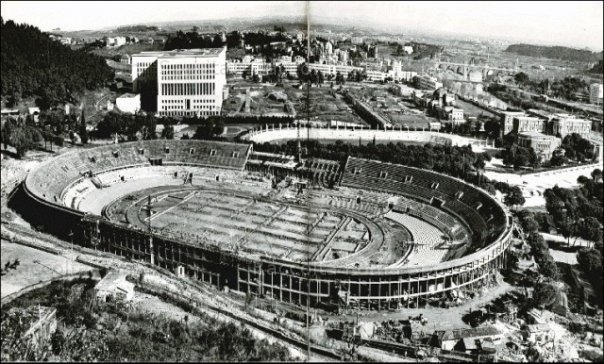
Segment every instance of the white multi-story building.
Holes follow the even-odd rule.
[[[604,88],[602,83],[594,83],[590,85],[590,103],[593,104],[602,105],[603,101]]]
[[[139,92],[143,95],[156,98],[155,110],[159,116],[201,116],[220,115],[223,99],[223,90],[226,84],[226,47],[223,48],[195,49],[165,51],[143,52],[132,55],[132,75],[134,92]]]
[[[582,119],[571,115],[565,114],[557,114],[553,120],[553,135],[558,135],[559,134],[562,139],[567,135],[575,133],[580,135],[585,138],[591,133],[592,123],[590,120]]]
[[[282,66],[285,70],[285,72],[289,72],[292,75],[296,76],[297,74],[297,70],[298,64],[297,64],[293,62],[278,61],[273,63],[273,66]]]
[[[325,64],[311,63],[308,64],[309,70],[313,70],[320,71],[324,74],[331,74],[335,75],[339,72],[346,77],[350,72],[354,70],[361,71],[364,69],[362,67],[358,67],[343,65]]]
[[[386,73],[376,70],[367,69],[366,72],[368,81],[384,81],[386,77]]]

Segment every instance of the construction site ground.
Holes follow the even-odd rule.
[[[110,254],[76,246],[72,249],[70,244],[49,235],[36,232],[21,225],[3,222],[2,227],[2,238],[17,242],[22,242],[32,247],[55,250],[64,267],[66,259],[71,261],[72,267],[82,266],[88,269],[95,267],[105,267],[111,269],[122,269],[129,272],[131,277],[144,277],[145,286],[152,287],[160,292],[168,292],[194,305],[196,310],[207,313],[220,320],[251,323],[256,325],[246,325],[257,339],[267,338],[272,342],[277,342],[289,349],[290,353],[299,360],[307,360],[307,354],[302,345],[295,345],[291,342],[305,343],[307,332],[304,323],[284,318],[272,313],[252,308],[246,309],[244,301],[210,286],[185,279],[178,278],[168,272],[162,272],[161,269],[144,263],[130,261]],[[182,318],[185,312],[172,304],[163,301],[156,296],[149,301],[147,293],[137,292],[133,303],[138,307],[162,315],[168,314],[176,318]],[[316,336],[311,333],[311,342],[315,343],[320,342],[325,349],[338,354],[322,355],[316,350],[311,351],[310,361],[337,361],[336,355],[346,355],[349,350],[348,343],[332,339],[324,340],[324,334]],[[404,357],[372,348],[360,347],[355,350],[361,359],[380,361],[405,361]],[[13,243],[2,243],[3,254],[6,244],[17,245]],[[3,296],[5,281],[3,276],[2,283]],[[189,314],[189,319],[193,319],[194,314]],[[273,332],[282,334],[273,336]]]

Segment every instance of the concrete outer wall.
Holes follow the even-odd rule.
[[[353,129],[335,128],[300,128],[277,125],[266,126],[259,130],[255,130],[243,136],[241,139],[257,143],[262,143],[280,140],[293,140],[297,139],[299,134],[306,138],[307,134],[310,139],[344,140],[357,141],[360,139],[367,143],[375,138],[377,140],[401,141],[430,142],[442,144],[446,144],[450,143],[455,146],[462,146],[470,144],[474,146],[483,147],[487,146],[487,142],[483,140],[474,139],[451,134],[427,131],[410,131],[397,128],[385,130],[366,129],[360,128]]]
[[[360,309],[382,309],[395,308],[399,305],[417,307],[426,303],[425,299],[441,297],[443,293],[464,291],[471,292],[492,282],[496,272],[505,265],[506,252],[511,242],[511,224],[486,248],[462,258],[428,266],[374,269],[360,268],[340,268],[316,266],[266,257],[253,260],[214,247],[173,240],[162,236],[116,224],[99,216],[88,214],[48,201],[29,190],[25,182],[24,187],[27,207],[36,223],[44,225],[50,231],[66,239],[66,229],[72,229],[74,242],[92,248],[151,263],[173,271],[182,265],[187,275],[219,287],[228,287],[241,292],[267,296],[282,301],[306,306],[308,298],[313,306],[343,302]],[[50,222],[45,216],[53,216]]]

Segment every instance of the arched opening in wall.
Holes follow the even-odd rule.
[[[357,196],[356,201],[357,204],[360,204],[361,202],[361,198]]]
[[[217,175],[215,177],[216,182],[219,182],[220,181],[220,177],[221,176]]]
[[[394,203],[393,202],[389,202],[388,205],[388,209],[392,210],[394,206]]]

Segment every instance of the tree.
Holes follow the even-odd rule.
[[[164,139],[174,139],[174,127],[171,125],[165,124],[163,129],[161,133],[161,138]]]
[[[523,85],[529,82],[529,77],[526,73],[522,72],[518,73],[514,76],[514,78],[515,82],[518,84]]]
[[[82,144],[87,144],[89,139],[85,118],[85,114],[84,109],[82,109],[81,116],[79,133]]]
[[[602,227],[598,219],[592,216],[584,218],[582,233],[582,237],[587,240],[597,243],[602,241],[603,235],[602,231]]]
[[[34,127],[23,123],[18,123],[17,121],[10,119],[5,124],[5,137],[8,142],[8,144],[12,146],[16,149],[17,157],[20,158],[24,157],[26,152],[34,148],[37,144],[39,142],[43,140],[41,133]]]
[[[592,178],[594,181],[595,182],[600,182],[602,179],[602,171],[599,169],[594,169],[591,174]]]
[[[548,308],[552,306],[556,301],[557,293],[556,289],[549,283],[542,282],[537,284],[535,288],[533,298],[536,304],[540,308]]]
[[[524,204],[525,203],[525,199],[523,196],[521,189],[517,186],[514,186],[510,188],[509,192],[504,198],[504,203],[508,206],[520,206]]]
[[[212,130],[213,135],[217,136],[218,135],[222,135],[220,134],[224,133],[225,126],[223,121],[220,117],[214,124]]]
[[[521,210],[518,214],[521,225],[524,231],[527,233],[537,232],[539,228],[539,225],[535,218],[535,215],[531,212],[527,210]]]
[[[601,253],[597,250],[592,248],[583,248],[578,251],[577,256],[577,261],[581,269],[588,274],[596,273],[601,274],[602,272],[602,257]]]
[[[198,126],[192,138],[192,139],[196,139],[205,140],[209,139],[213,136],[212,132],[213,126],[209,123],[205,123],[199,126]]]

